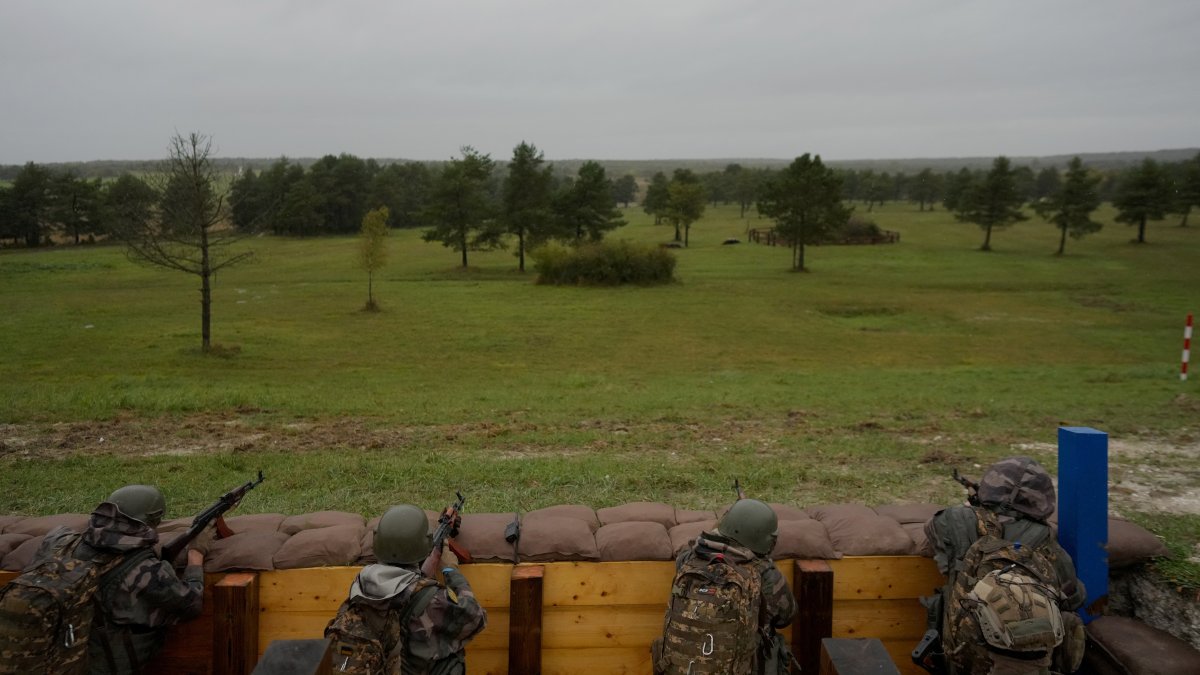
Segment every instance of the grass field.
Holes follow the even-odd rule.
[[[1097,235],[1067,244],[1067,256],[1055,258],[1057,231],[1035,218],[993,236],[993,253],[977,252],[983,233],[945,214],[896,203],[868,215],[903,236],[898,246],[811,247],[808,273],[789,273],[789,251],[755,244],[719,245],[768,221],[740,219],[733,208],[715,208],[691,230],[692,248],[679,251],[678,283],[664,287],[604,289],[543,287],[517,272],[512,252],[472,253],[470,270],[458,270],[456,253],[419,240],[419,232],[395,232],[377,294],[385,312],[365,314],[366,275],[354,267],[354,239],[256,239],[257,263],[222,273],[214,294],[214,340],[240,351],[223,359],[199,355],[198,281],[185,275],[133,266],[111,247],[0,252],[0,512],[87,511],[115,485],[137,480],[162,484],[179,513],[193,510],[261,466],[269,480],[243,507],[248,511],[336,508],[375,513],[388,503],[411,500],[432,508],[461,486],[474,510],[527,509],[564,501],[603,506],[642,498],[710,508],[728,501],[730,477],[738,474],[755,495],[804,505],[824,501],[952,500],[958,492],[947,476],[952,465],[971,471],[1020,447],[1053,465],[1052,444],[1058,424],[1095,426],[1122,442],[1166,450],[1128,464],[1130,473],[1149,462],[1196,483],[1200,393],[1177,378],[1184,315],[1200,310],[1200,229],[1152,223],[1145,246],[1130,245],[1131,229],[1111,222]],[[1200,515],[1156,513],[1184,553],[1200,539]],[[665,242],[671,232],[633,209],[617,238]],[[1127,511],[1156,509],[1117,501]]]

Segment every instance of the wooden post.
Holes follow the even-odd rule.
[[[541,663],[542,610],[544,566],[517,566],[513,568],[510,590],[509,665],[508,672],[517,675],[541,675]]]
[[[1078,578],[1085,584],[1087,595],[1084,606],[1078,611],[1084,623],[1088,623],[1102,614],[1108,598],[1108,564],[1106,548],[1108,537],[1108,437],[1106,433],[1087,427],[1060,427],[1058,431],[1058,473],[1059,479],[1058,502],[1058,540],[1075,563]]]
[[[833,572],[828,563],[822,560],[795,560],[793,591],[798,610],[792,628],[792,650],[801,667],[803,673],[819,673],[822,638],[832,637]]]
[[[258,657],[259,609],[259,586],[257,573],[232,573],[227,575],[216,584],[213,591],[213,675],[248,675],[254,670]]]

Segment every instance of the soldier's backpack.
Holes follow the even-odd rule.
[[[402,635],[402,628],[411,616],[424,610],[432,598],[437,583],[430,580],[416,582],[422,586],[415,590],[408,603],[400,614],[384,609],[378,609],[362,603],[356,603],[349,599],[343,602],[336,615],[325,629],[324,636],[332,640],[333,672],[351,675],[380,675],[393,672],[401,672],[393,661],[402,655],[402,645],[393,642],[392,637]]]
[[[88,671],[88,644],[93,618],[97,605],[96,596],[101,578],[123,560],[120,554],[91,551],[88,546],[81,552],[82,534],[68,533],[57,537],[46,552],[35,561],[34,565],[0,591],[0,675],[74,675]],[[75,557],[78,550],[83,559]]]
[[[1026,546],[1004,539],[1003,526],[991,510],[976,507],[978,537],[963,556],[959,570],[954,575],[945,604],[946,621],[943,639],[947,654],[977,648],[1035,658],[1040,655],[1049,656],[1062,642],[1066,631],[1059,605],[1062,598],[1054,566],[1038,546]]]
[[[652,650],[655,675],[752,675],[758,642],[757,627],[762,596],[760,575],[752,566],[729,563],[719,554],[707,559],[694,554],[685,559],[676,575],[664,622],[663,637],[655,641]]]

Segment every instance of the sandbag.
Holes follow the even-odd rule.
[[[687,510],[675,509],[675,520],[676,524],[683,524],[715,520],[716,516],[714,511],[694,510]]]
[[[775,512],[779,521],[798,520],[808,520],[812,518],[802,509],[789,505],[777,503],[770,503],[769,505]]]
[[[20,543],[7,554],[0,563],[0,569],[7,571],[22,571],[29,565],[38,549],[45,536],[32,536]]]
[[[674,507],[660,502],[635,502],[619,506],[600,509],[595,512],[602,526],[617,523],[634,521],[639,522],[651,522],[661,524],[665,530],[675,526],[676,524]]]
[[[645,561],[670,560],[674,558],[671,542],[667,529],[660,522],[628,521],[608,524],[601,527],[595,534],[595,543],[602,561]]]
[[[361,543],[366,525],[337,525],[325,527],[303,530],[292,536],[280,546],[273,558],[274,569],[290,569],[314,567],[351,565],[359,558],[361,551]]]
[[[702,532],[716,530],[717,520],[714,520],[685,523],[670,529],[668,533],[673,553],[675,557],[684,550],[690,547]]]
[[[1167,633],[1130,618],[1114,616],[1101,616],[1085,627],[1089,643],[1085,654],[1084,667],[1096,672],[1108,672],[1115,665],[1115,671],[1132,675],[1193,675],[1200,672],[1200,652],[1187,643]]]
[[[321,511],[312,513],[292,516],[285,518],[279,526],[278,531],[291,535],[296,534],[301,531],[337,526],[353,525],[361,528],[366,526],[366,521],[362,515],[358,514],[339,511]]]
[[[907,532],[914,543],[913,553],[926,557],[934,557],[934,549],[928,540],[924,531],[925,523],[905,523],[900,526]]]
[[[163,521],[155,528],[160,536],[160,540],[163,539],[162,535],[184,531],[190,527],[194,519],[194,516],[187,516]]]
[[[914,553],[914,542],[905,530],[893,519],[877,515],[871,508],[855,504],[812,506],[807,512],[825,526],[835,550],[845,555],[907,555]]]
[[[19,534],[0,534],[0,561],[9,553],[17,548],[22,543],[31,538],[31,535]]]
[[[286,518],[285,514],[271,513],[253,514],[231,516],[225,519],[227,525],[234,533],[251,532],[276,532]]]
[[[523,523],[546,517],[557,518],[570,518],[580,520],[587,523],[593,533],[600,527],[600,522],[594,510],[590,506],[576,505],[556,505],[528,512],[522,518]]]
[[[843,557],[835,550],[823,524],[815,520],[806,517],[803,519],[779,520],[779,536],[775,547],[771,553],[771,557],[776,560],[788,558],[809,559],[837,559]]]
[[[1108,549],[1109,567],[1118,568],[1140,563],[1152,558],[1170,554],[1162,540],[1150,532],[1132,522],[1110,518],[1108,522]]]
[[[231,537],[214,541],[205,559],[204,571],[210,573],[238,570],[248,570],[265,571],[274,569],[273,557],[278,550],[290,537],[282,532],[251,531],[237,534]]]
[[[877,514],[895,520],[902,525],[913,523],[919,523],[923,525],[939,511],[946,507],[941,505],[922,503],[914,503],[912,504],[898,504],[879,506],[874,509]]]
[[[592,529],[589,522],[580,518],[547,516],[533,517],[532,513],[523,519],[519,543],[519,551],[522,561],[546,562],[551,561],[597,561],[599,557]]]
[[[4,534],[6,527],[17,522],[26,519],[22,516],[9,515],[11,516],[0,515],[0,534]]]
[[[513,522],[514,513],[465,513],[462,517],[459,535],[455,541],[466,549],[474,562],[515,562],[513,544],[505,540],[505,531],[508,525]],[[520,536],[525,536],[523,531]]]
[[[63,525],[74,532],[82,532],[86,527],[91,516],[87,514],[58,514],[46,516],[26,518],[8,525],[4,530],[4,534],[24,534],[37,537],[43,536],[55,528]]]

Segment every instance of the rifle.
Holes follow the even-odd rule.
[[[259,469],[257,478],[229,491],[195,517],[191,526],[180,536],[162,548],[160,559],[171,562],[206,528],[215,521],[217,538],[225,538],[234,534],[225,523],[223,515],[238,505],[248,492],[258,486],[264,480],[263,473]]]
[[[458,535],[461,522],[461,511],[465,503],[465,498],[460,492],[456,491],[457,501],[443,510],[438,520],[439,524],[432,536],[434,552],[440,550],[444,541],[460,562],[471,563],[471,557],[468,551],[453,540]]]
[[[745,494],[743,490],[740,485],[739,479],[735,477],[734,479],[733,488],[736,494],[738,501],[746,498]]]
[[[959,473],[956,467],[952,474],[953,478],[967,489],[967,495],[968,503],[972,506],[980,506],[978,495],[979,483],[972,481]]]
[[[911,655],[913,663],[934,675],[938,675],[946,672],[943,659],[944,655],[941,649],[940,632],[936,629],[928,629]]]

